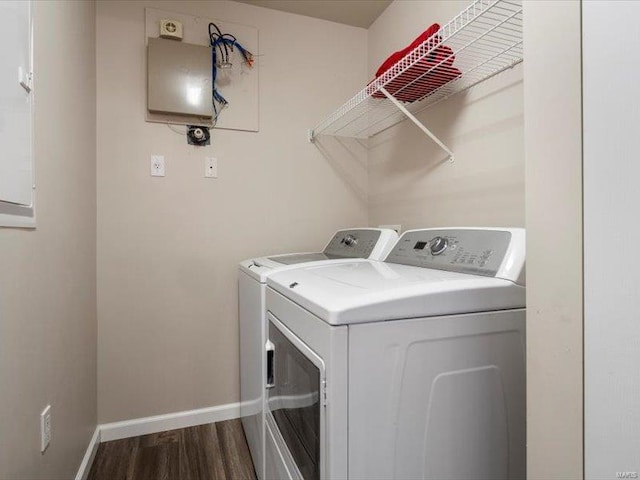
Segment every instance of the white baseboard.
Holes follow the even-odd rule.
[[[98,448],[99,444],[103,442],[159,432],[235,419],[240,417],[240,403],[234,403],[218,406],[140,418],[98,425],[91,439],[79,469],[74,480],[86,480]]]
[[[100,425],[98,425],[95,430],[93,435],[90,441],[84,456],[77,473],[74,480],[86,480],[89,473],[95,456],[99,445],[101,441]]]
[[[160,432],[170,430],[200,425],[238,418],[240,414],[239,402],[218,406],[166,414],[123,421],[103,424],[99,426],[100,430],[100,441],[103,442]]]

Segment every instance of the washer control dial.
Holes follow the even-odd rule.
[[[447,249],[448,245],[448,239],[439,236],[432,239],[429,243],[430,253],[435,256],[443,253]]]
[[[349,247],[354,247],[358,242],[356,238],[352,235],[350,234],[343,238],[343,243]]]

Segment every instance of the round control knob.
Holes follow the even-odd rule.
[[[354,247],[357,243],[357,239],[353,236],[352,235],[348,235],[343,239],[343,243],[346,245],[350,247]]]
[[[448,245],[448,240],[443,237],[436,237],[431,240],[429,245],[430,249],[430,253],[435,256],[441,254],[447,249]]]

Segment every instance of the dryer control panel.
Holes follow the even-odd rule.
[[[510,244],[512,235],[510,231],[473,229],[430,229],[426,230],[417,230],[405,232],[386,259],[386,262],[486,276],[495,276],[499,270]]]

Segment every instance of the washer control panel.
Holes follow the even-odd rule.
[[[507,252],[511,239],[511,232],[497,230],[453,229],[431,230],[423,230],[409,231],[404,233],[384,262],[386,262],[486,276],[495,276],[498,271]]]
[[[351,230],[345,230],[337,232],[324,250],[323,253],[329,257],[360,258],[368,258],[371,254],[376,246],[382,232],[376,230],[356,229]]]

